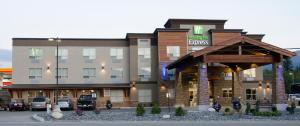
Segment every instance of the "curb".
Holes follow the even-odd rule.
[[[44,118],[41,117],[36,114],[33,114],[32,117],[34,120],[41,122],[45,122]]]

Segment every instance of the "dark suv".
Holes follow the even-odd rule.
[[[94,98],[93,99],[92,95],[82,95],[78,98],[77,103],[77,108],[80,109],[93,109],[93,111],[96,107],[96,102]]]

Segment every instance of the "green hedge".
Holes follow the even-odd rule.
[[[281,116],[281,113],[277,111],[273,111],[275,112],[253,112],[252,114],[255,116]]]

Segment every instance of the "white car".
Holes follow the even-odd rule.
[[[289,94],[289,96],[288,100],[290,101],[294,101],[296,105],[297,108],[300,108],[300,94]]]

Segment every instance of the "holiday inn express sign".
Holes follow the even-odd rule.
[[[193,35],[189,35],[188,38],[188,45],[193,46],[208,46],[209,44],[209,40],[208,36],[204,36],[204,31],[203,26],[199,25],[194,25],[193,28]]]

